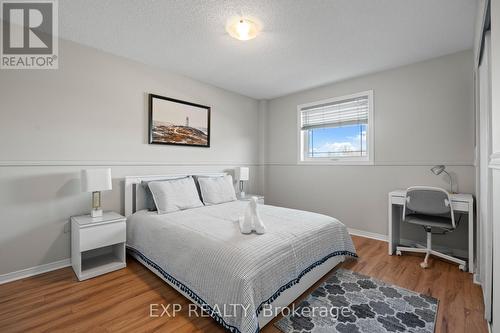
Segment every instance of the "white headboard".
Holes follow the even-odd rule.
[[[125,211],[125,216],[127,217],[131,215],[135,212],[144,208],[144,197],[145,193],[144,189],[140,185],[142,181],[147,181],[162,180],[178,178],[190,176],[211,176],[213,177],[226,175],[226,173],[223,172],[219,173],[210,173],[188,174],[178,174],[160,175],[138,176],[129,176],[125,177],[124,195],[125,205],[124,203]]]

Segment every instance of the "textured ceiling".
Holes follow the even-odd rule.
[[[258,0],[254,1],[176,0],[66,0],[59,2],[60,33],[62,37],[71,40],[145,63],[163,68],[233,91],[259,99],[268,99],[324,84],[472,48],[477,0]],[[262,26],[262,32],[253,40],[244,42],[233,39],[225,32],[226,21],[236,15],[258,19]]]

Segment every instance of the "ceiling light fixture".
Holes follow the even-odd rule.
[[[249,19],[239,18],[228,25],[226,29],[230,36],[239,40],[245,41],[252,39],[256,37],[258,32],[258,27],[256,23]]]

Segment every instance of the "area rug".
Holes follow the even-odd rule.
[[[274,324],[277,328],[286,333],[325,333],[329,332],[352,333],[360,333],[367,332],[372,333],[399,332],[430,333],[434,332],[438,303],[437,299],[399,287],[344,269],[338,269],[320,286],[295,308],[291,307],[282,311],[284,317]]]

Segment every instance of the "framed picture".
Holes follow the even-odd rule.
[[[191,146],[206,147],[210,147],[210,107],[157,95],[149,94],[149,144],[161,144]]]

